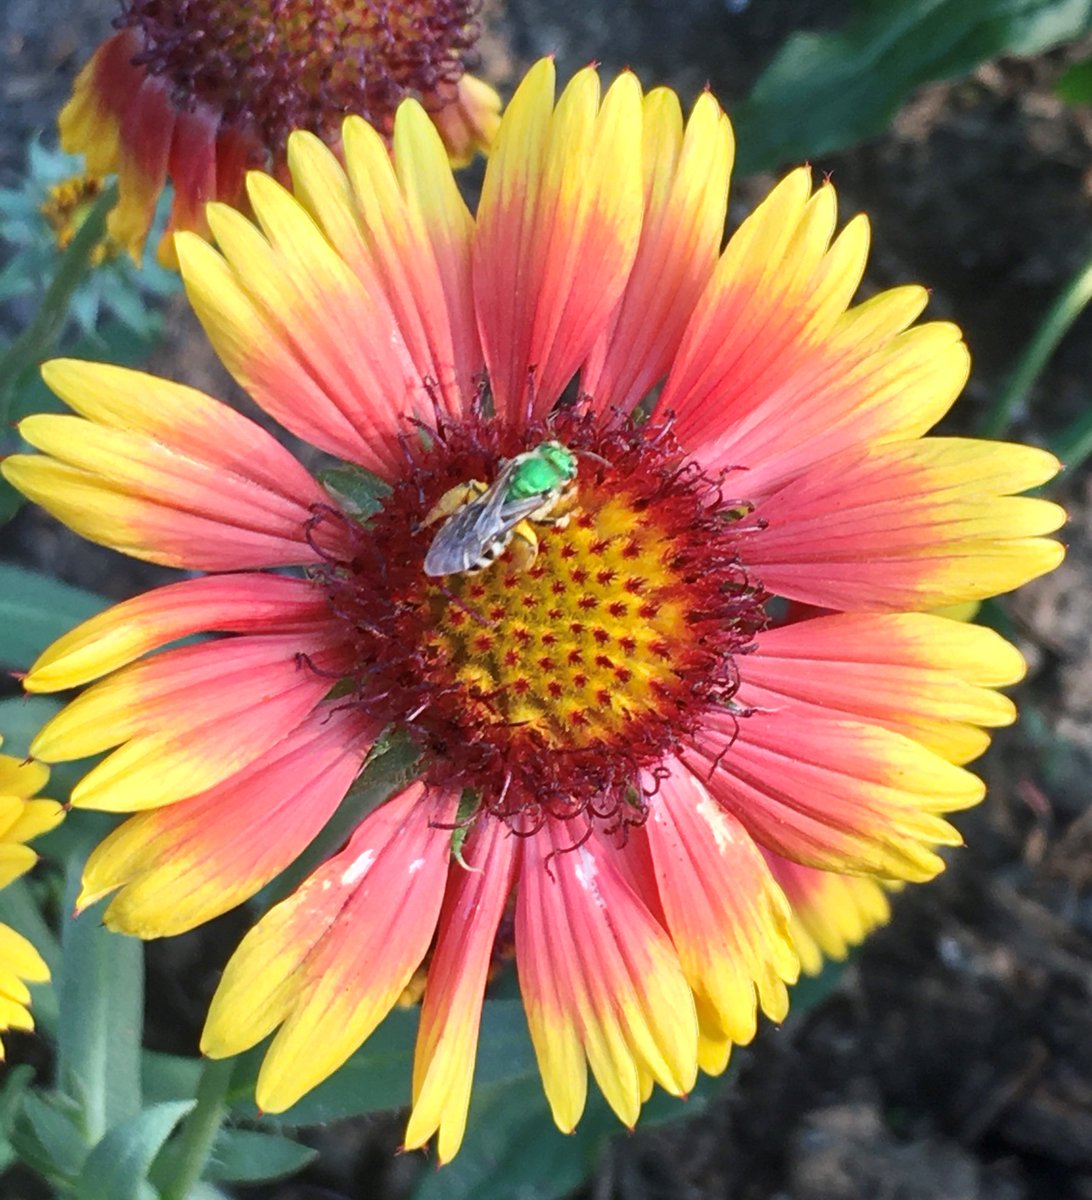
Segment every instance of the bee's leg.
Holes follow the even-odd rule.
[[[537,557],[539,545],[538,537],[532,525],[525,520],[516,525],[512,531],[512,536],[510,545],[512,565],[519,571],[525,571],[533,565]]]
[[[575,487],[570,487],[556,500],[545,515],[537,518],[538,523],[563,531],[568,525],[577,504],[577,492]]]
[[[448,490],[432,508],[421,523],[421,529],[434,523],[450,516],[464,506],[485,493],[489,487],[477,480],[472,480],[464,484],[460,484]]]
[[[538,523],[560,531],[566,529],[572,516],[571,512],[567,512],[559,515],[552,515],[539,521]]]
[[[477,561],[463,573],[469,575],[477,574],[492,566],[504,553],[512,539],[513,531],[509,531],[494,540],[485,548]]]

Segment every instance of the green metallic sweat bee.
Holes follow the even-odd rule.
[[[424,572],[431,577],[481,571],[495,562],[515,539],[519,548],[518,565],[525,569],[533,563],[538,551],[538,538],[531,523],[564,526],[576,497],[577,460],[575,454],[557,441],[546,441],[501,463],[495,481],[489,486],[475,479],[448,490],[427,515],[423,527],[444,520],[425,557]]]

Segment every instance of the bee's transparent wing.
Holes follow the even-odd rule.
[[[542,504],[542,496],[531,496],[512,502],[504,501],[513,464],[507,464],[485,494],[456,511],[445,521],[431,544],[424,561],[424,572],[431,577],[465,572],[476,565],[485,550],[498,538],[503,538],[522,520],[534,513]]]

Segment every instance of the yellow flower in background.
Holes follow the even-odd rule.
[[[129,0],[116,22],[120,31],[103,43],[77,77],[72,96],[59,117],[62,148],[85,157],[92,175],[119,175],[119,201],[109,219],[109,233],[138,259],[166,181],[174,185],[174,199],[167,231],[158,251],[163,262],[175,266],[170,232],[182,229],[208,235],[203,206],[212,199],[245,206],[244,173],[253,166],[283,174],[288,134],[295,129],[308,129],[334,145],[346,114],[359,114],[389,137],[398,104],[409,95],[421,99],[439,129],[453,163],[460,166],[491,145],[499,119],[500,99],[492,88],[464,70],[479,33],[474,0]]]
[[[56,801],[45,799],[32,799],[48,780],[48,769],[39,762],[23,762],[0,753],[0,889],[27,872],[39,858],[25,843],[58,825],[63,816],[63,809]],[[33,1029],[33,1019],[29,1010],[31,996],[26,984],[44,982],[49,979],[48,967],[28,939],[0,922],[0,1031]],[[0,1040],[0,1061],[4,1056],[3,1044]]]
[[[63,251],[69,246],[104,188],[103,179],[81,172],[51,186],[38,210],[53,233],[58,251]],[[92,251],[90,262],[96,266],[120,254],[123,248],[107,234]]]
[[[928,295],[908,285],[853,303],[868,254],[869,224],[857,216],[838,233],[835,190],[792,171],[721,248],[734,143],[727,118],[707,93],[685,121],[676,95],[621,75],[603,96],[594,70],[580,71],[555,102],[554,67],[544,60],[530,71],[503,117],[475,216],[460,198],[437,127],[413,100],[399,107],[391,144],[359,118],[345,122],[340,158],[307,132],[288,139],[291,189],[258,172],[246,181],[254,221],[219,203],[206,212],[218,250],[190,233],[175,239],[188,296],[228,369],[264,411],[297,436],[379,480],[373,512],[326,488],[258,424],[194,389],[114,366],[58,360],[45,380],[79,415],[29,417],[20,432],[42,454],[11,456],[2,467],[10,481],[86,537],[144,559],[203,573],[123,603],[70,632],[41,655],[25,682],[36,693],[91,685],[44,727],[31,749],[51,763],[110,751],[73,791],[73,805],[132,814],[90,857],[81,904],[113,892],[107,925],[148,938],[185,931],[246,900],[294,861],[326,823],[384,733],[398,733],[420,751],[419,778],[362,818],[345,846],[256,924],[227,966],[202,1039],[207,1055],[230,1056],[273,1036],[258,1080],[258,1105],[280,1112],[344,1063],[427,968],[406,1144],[454,1155],[465,1130],[484,991],[498,947],[514,946],[521,991],[548,1100],[559,1128],[572,1130],[585,1106],[589,1069],[621,1121],[632,1126],[655,1083],[680,1096],[753,1036],[760,1011],[780,1021],[799,967],[841,952],[884,916],[881,884],[931,879],[960,837],[945,815],[980,801],[985,786],[963,767],[1016,712],[997,689],[1022,677],[1022,657],[994,632],[929,612],[1012,589],[1060,562],[1058,506],[1018,495],[1055,474],[1057,460],[1034,447],[926,436],[963,388],[970,360],[957,327],[917,322]]]

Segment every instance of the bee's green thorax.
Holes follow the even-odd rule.
[[[558,442],[545,442],[524,454],[513,472],[505,499],[516,500],[562,490],[577,474],[576,456]]]

